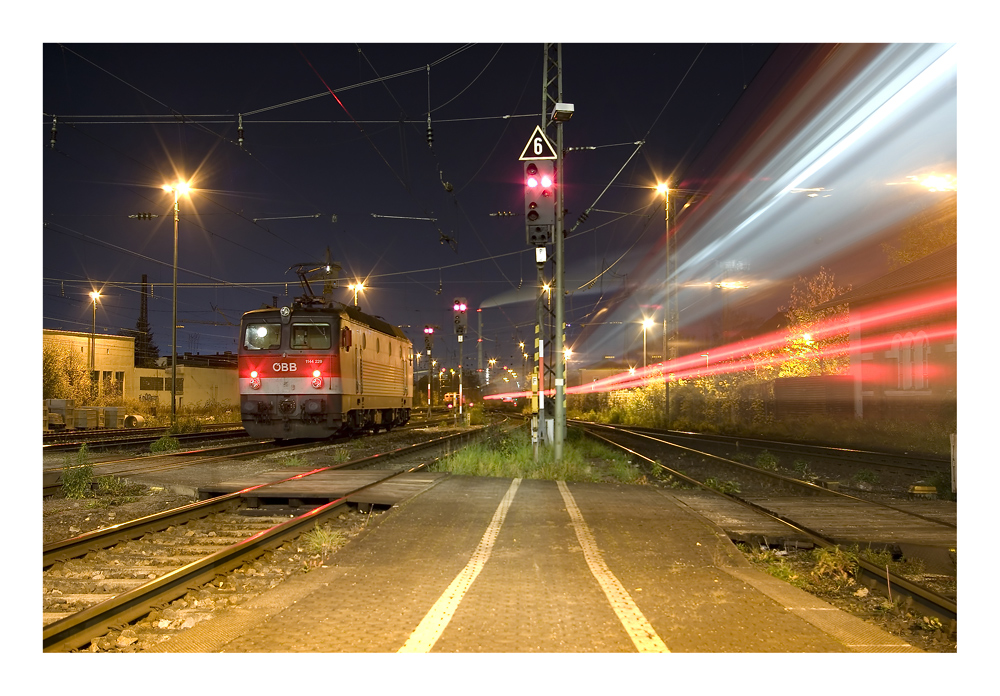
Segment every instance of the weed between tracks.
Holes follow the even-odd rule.
[[[298,551],[320,557],[315,561],[315,565],[321,565],[326,562],[326,557],[346,544],[348,540],[342,531],[335,530],[325,525],[316,525],[313,529],[302,534]]]
[[[75,463],[67,463],[68,467],[62,477],[62,493],[65,498],[76,499],[93,499],[87,502],[87,508],[105,508],[134,501],[146,494],[146,488],[139,484],[133,484],[115,476],[105,476],[94,479],[92,466],[86,463],[89,453],[86,444],[82,444],[75,456]]]
[[[736,543],[748,560],[758,569],[820,598],[847,612],[864,619],[924,650],[935,652],[955,652],[957,648],[956,636],[935,617],[924,616],[907,609],[899,598],[883,597],[860,584],[859,559],[887,569],[894,574],[912,579],[925,573],[922,560],[894,560],[891,553],[866,549],[833,547],[794,552],[778,551],[766,548],[754,549],[743,543]]]

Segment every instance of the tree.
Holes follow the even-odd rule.
[[[46,345],[43,349],[43,399],[74,399],[76,406],[89,405],[96,397],[97,385],[91,378],[87,361],[79,355],[65,347]]]
[[[134,367],[156,367],[156,362],[159,357],[159,349],[153,341],[153,336],[149,322],[140,317],[137,321],[135,329],[122,329],[119,335],[133,337],[135,341]]]
[[[805,376],[840,373],[847,369],[849,362],[848,352],[849,333],[846,329],[835,335],[820,335],[820,328],[831,322],[841,322],[846,326],[848,311],[847,304],[821,309],[815,308],[832,300],[850,290],[850,286],[837,287],[833,272],[821,267],[817,274],[809,278],[800,276],[793,285],[788,307],[785,311],[788,322],[788,338],[786,352],[790,358],[782,363],[778,377]]]

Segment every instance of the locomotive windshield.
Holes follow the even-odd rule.
[[[292,324],[290,349],[314,349],[327,350],[331,348],[331,329],[329,324]]]
[[[263,350],[279,348],[281,328],[280,324],[260,323],[251,323],[246,325],[244,340],[244,348],[248,350]]]

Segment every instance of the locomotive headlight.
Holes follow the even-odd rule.
[[[320,370],[314,370],[312,374],[314,378],[317,378],[321,376],[321,374]]]
[[[255,390],[259,389],[261,385],[261,381],[256,370],[250,372],[250,387]]]
[[[313,388],[318,389],[322,388],[323,384],[323,380],[321,377],[317,376],[312,378],[311,384]]]
[[[280,308],[280,315],[283,317],[288,317],[290,313],[290,311],[289,307],[285,306],[284,306]]]

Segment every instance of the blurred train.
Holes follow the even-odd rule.
[[[269,308],[249,311],[242,316],[238,356],[242,427],[253,437],[283,439],[320,439],[367,430],[389,429],[408,422],[412,406],[413,388],[412,344],[399,328],[350,306],[309,296],[295,300],[291,307]]]

